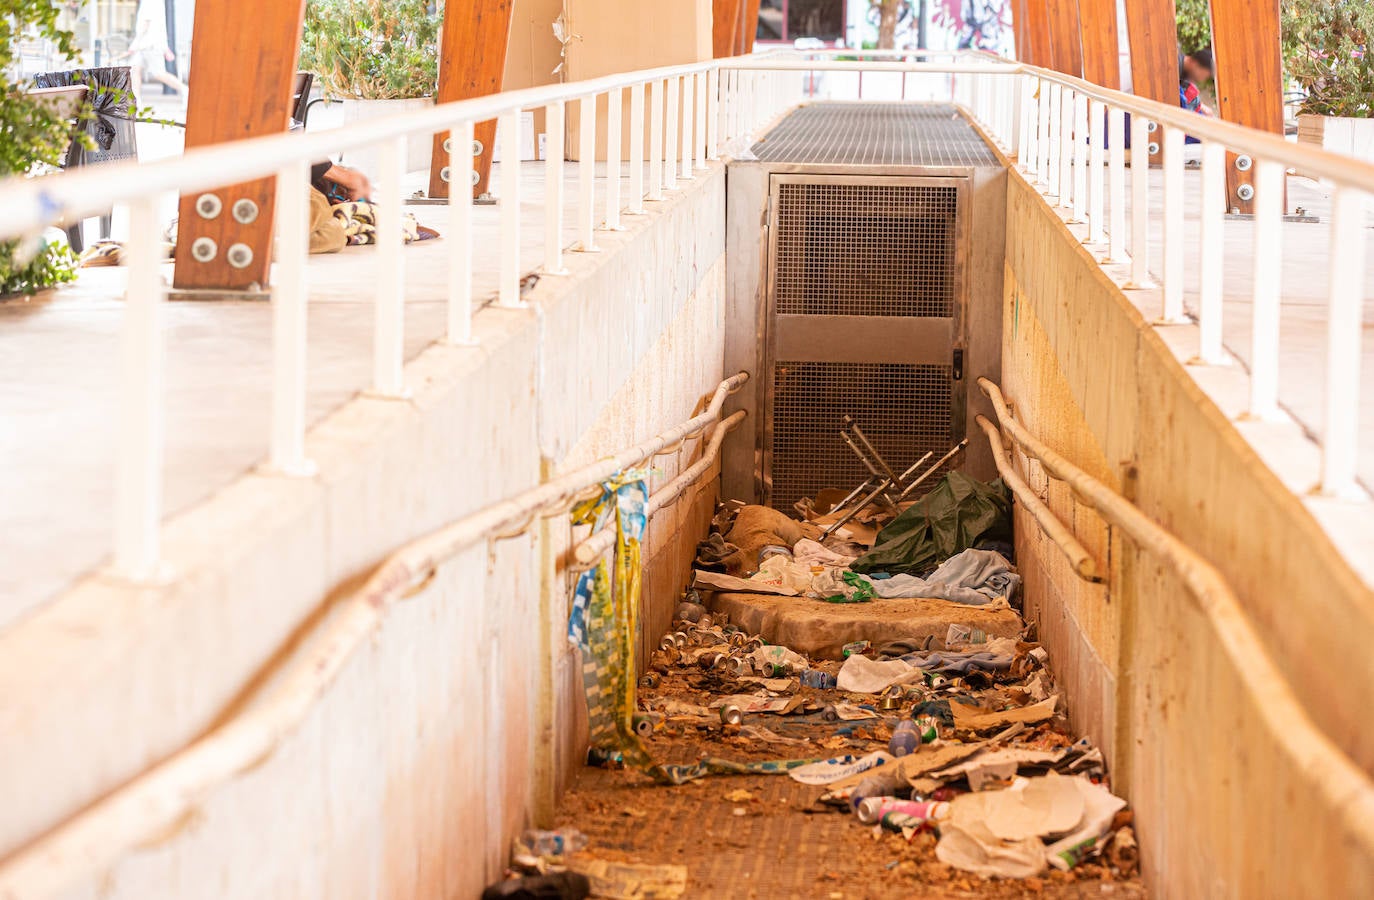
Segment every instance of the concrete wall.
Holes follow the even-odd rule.
[[[1003,389],[1027,428],[1082,468],[1120,491],[1221,570],[1314,721],[1366,771],[1374,770],[1374,735],[1367,726],[1368,686],[1374,682],[1374,597],[1332,545],[1297,495],[1275,477],[1179,360],[1180,354],[1153,329],[1019,174],[1012,174],[1009,187]],[[1103,587],[1078,582],[1028,517],[1018,513],[1018,560],[1026,577],[1029,611],[1065,684],[1075,725],[1107,746],[1115,786],[1135,807],[1147,882],[1158,897],[1369,896],[1374,890],[1374,861],[1354,846],[1295,762],[1303,748],[1276,743],[1257,713],[1266,698],[1249,696],[1207,622],[1179,581],[1120,537],[1031,465],[1031,479],[1111,574]]]
[[[530,311],[483,310],[476,318],[477,349],[432,346],[406,366],[414,397],[405,402],[358,397],[311,431],[307,448],[321,474],[306,482],[251,475],[166,527],[167,557],[180,577],[166,586],[136,591],[91,578],[0,638],[0,858],[168,756],[270,687],[280,664],[310,649],[297,640],[393,549],[455,519],[688,418],[722,377],[722,332],[724,172],[718,165],[621,234],[605,234],[602,254],[569,256],[570,277],[541,280]],[[571,529],[561,515],[521,536],[473,548],[442,568],[425,590],[398,605],[305,718],[265,761],[211,793],[174,833],[159,835],[108,871],[72,872],[71,897],[470,897],[500,873],[512,834],[546,810],[583,740],[580,679],[564,638]],[[647,545],[645,632],[666,625],[692,549],[678,526],[709,517],[714,488],[706,484],[653,523]],[[653,461],[658,484],[696,458],[696,442]]]

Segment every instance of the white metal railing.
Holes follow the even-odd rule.
[[[116,572],[137,581],[158,571],[163,445],[163,288],[153,240],[160,198],[275,174],[281,203],[273,284],[273,388],[268,460],[284,476],[308,475],[314,470],[305,454],[306,318],[307,289],[303,222],[308,162],[371,145],[381,149],[375,191],[385,216],[378,233],[372,389],[380,397],[403,397],[404,258],[398,226],[405,145],[412,136],[449,132],[455,186],[471,171],[473,123],[496,118],[501,124],[503,159],[519,159],[520,111],[544,108],[547,122],[542,273],[563,274],[566,250],[595,251],[598,231],[619,228],[622,216],[640,214],[722,155],[739,155],[759,128],[807,96],[889,100],[913,95],[957,102],[1050,200],[1087,225],[1087,242],[1101,247],[1105,261],[1130,264],[1129,287],[1151,287],[1150,229],[1163,226],[1163,322],[1181,320],[1187,273],[1181,264],[1184,223],[1183,135],[1202,140],[1201,264],[1198,313],[1202,364],[1225,363],[1221,329],[1224,213],[1221,189],[1228,150],[1254,166],[1256,204],[1250,414],[1263,419],[1277,414],[1283,169],[1293,167],[1336,186],[1329,255],[1330,286],[1321,482],[1323,492],[1343,495],[1357,492],[1364,196],[1374,191],[1374,166],[1039,69],[972,52],[777,51],[496,94],[318,133],[261,138],[201,149],[145,168],[131,163],[0,183],[0,239],[32,236],[49,224],[129,204],[133,222],[127,306],[123,324],[114,561]],[[449,205],[447,343],[470,344],[473,338],[473,212],[468,190],[456,189]],[[520,277],[534,265],[521,257],[520,165],[504,165],[498,174],[500,233],[498,306],[521,308]],[[1129,205],[1124,145],[1127,115],[1134,148],[1160,143],[1164,151],[1164,221],[1151,222],[1147,153],[1132,156]],[[576,190],[564,192],[564,140],[568,104],[577,103],[581,130]],[[629,98],[628,192],[617,153],[597,178],[595,147],[619,145],[626,94]],[[569,202],[577,210],[572,236],[563,221]],[[816,72],[833,80],[820,87]]]

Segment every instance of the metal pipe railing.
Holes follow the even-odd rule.
[[[1037,459],[1051,475],[1067,484],[1081,502],[1095,510],[1107,522],[1173,572],[1206,619],[1231,668],[1252,699],[1255,712],[1272,737],[1272,745],[1289,755],[1297,772],[1324,798],[1330,812],[1366,855],[1374,855],[1374,781],[1315,724],[1281,672],[1240,603],[1218,569],[1120,495],[1080,469],[1030,434],[1011,414],[998,386],[986,378],[978,379],[979,386],[992,403],[1001,427],[1027,456]]]
[[[726,398],[749,379],[743,371],[719,383],[705,411],[630,448],[476,512],[405,546],[382,563],[359,589],[313,626],[313,633],[300,644],[313,648],[262,683],[271,685],[236,714],[181,751],[117,789],[0,861],[0,898],[54,897],[79,877],[104,868],[156,836],[172,833],[214,788],[263,763],[300,724],[358,648],[365,644],[395,603],[423,588],[441,565],[483,540],[520,534],[538,517],[564,513],[581,494],[621,471],[683,444],[717,421]],[[735,413],[728,421],[738,422],[744,413]]]
[[[742,409],[718,422],[701,458],[648,498],[644,512],[645,516],[650,519],[658,512],[676,501],[687,488],[698,481],[718,459],[723,440],[747,415]],[[590,567],[606,552],[611,548],[615,540],[615,528],[606,528],[594,534],[577,545],[573,552],[574,568],[584,569]]]
[[[1087,582],[1099,583],[1103,580],[1098,573],[1096,562],[1078,540],[1023,479],[1007,457],[1001,433],[986,417],[979,415],[975,420],[987,437],[999,475],[1035,521],[1065,557],[1076,575]]]

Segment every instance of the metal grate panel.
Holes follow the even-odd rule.
[[[779,361],[774,364],[772,382],[771,487],[768,502],[777,509],[788,511],[795,502],[828,487],[848,491],[868,477],[868,472],[838,436],[845,414],[852,415],[894,470],[902,472],[929,449],[938,457],[952,446],[951,426],[952,372],[949,366],[894,364]],[[907,499],[914,499],[939,481],[933,476]]]
[[[887,103],[860,102],[856,103],[815,103],[795,110],[751,148],[759,161],[783,163],[864,166],[913,166],[968,167],[1000,165],[995,156],[971,125],[950,104]]]
[[[951,316],[954,310],[958,193],[957,187],[881,184],[784,183],[778,186],[777,237],[774,282],[775,312],[781,314],[818,315]]]

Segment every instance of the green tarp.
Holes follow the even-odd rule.
[[[956,471],[948,473],[938,485],[879,532],[873,549],[849,567],[858,572],[920,575],[981,540],[1011,542],[1011,499],[1000,479],[986,484]]]

